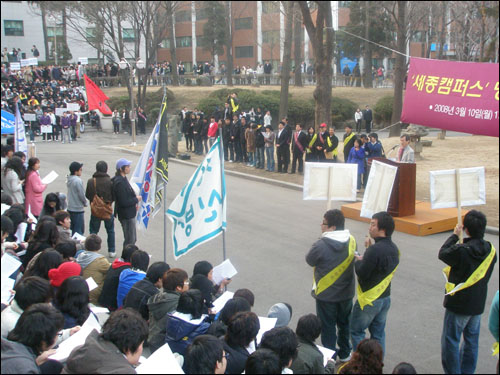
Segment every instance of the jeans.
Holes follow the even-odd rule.
[[[270,146],[272,147],[266,147],[265,149],[267,164],[267,170],[273,172],[274,172],[275,163],[274,158],[274,146]]]
[[[255,152],[248,152],[248,162],[250,165],[251,166],[255,166]]]
[[[136,217],[129,219],[121,219],[120,222],[121,223],[124,237],[123,248],[127,245],[130,244],[135,245],[136,239],[137,239],[136,234]]]
[[[264,147],[257,147],[256,150],[256,167],[262,169],[264,169]]]
[[[71,224],[70,225],[71,232],[72,236],[75,232],[77,232],[82,235],[84,234],[84,212],[75,212],[67,210],[70,215]]]
[[[63,143],[67,141],[68,142],[72,142],[70,131],[70,128],[63,128],[62,131],[62,137],[61,135],[62,141]]]
[[[212,149],[213,144],[215,143],[216,139],[215,137],[209,137],[208,140],[210,149],[211,147]]]
[[[354,350],[356,350],[357,346],[365,337],[365,331],[368,327],[370,334],[370,338],[377,340],[381,345],[385,355],[385,328],[387,315],[391,304],[390,296],[384,298],[378,299],[373,302],[373,306],[366,305],[362,311],[357,300],[353,308],[351,323],[351,339]]]
[[[446,309],[441,340],[441,348],[442,366],[445,374],[473,374],[476,368],[478,353],[478,345],[480,330],[480,325],[481,315],[470,316],[457,314]],[[462,333],[464,340],[461,346],[460,344]]]
[[[100,219],[92,215],[91,216],[89,226],[89,232],[92,234],[98,234],[101,225],[101,221],[104,221],[104,225],[107,233],[107,238],[108,252],[115,252],[115,242],[114,219],[113,214],[110,219],[106,220]]]
[[[321,340],[323,346],[333,350],[337,350],[336,346],[338,338],[338,344],[339,348],[338,353],[338,358],[344,359],[348,357],[352,349],[350,344],[349,335],[349,329],[352,306],[353,306],[352,299],[338,302],[328,302],[316,300],[316,307],[317,315],[320,319],[322,323]],[[337,327],[338,329],[338,337],[337,334]]]
[[[234,143],[235,155],[236,159],[235,160],[236,162],[240,162],[243,160],[242,157],[242,153],[241,144],[238,139]]]

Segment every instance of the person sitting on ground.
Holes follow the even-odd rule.
[[[132,309],[127,308],[113,312],[104,324],[100,333],[94,330],[89,334],[83,346],[78,347],[72,351],[66,362],[63,372],[66,374],[87,374],[98,373],[135,374],[136,372],[133,366],[137,364],[142,353],[143,349],[143,344],[147,337],[147,324],[137,312]]]
[[[395,366],[395,367],[393,370],[392,374],[417,374],[416,370],[410,363],[404,362],[402,362]]]
[[[167,271],[162,280],[163,291],[150,297],[147,305],[149,312],[149,329],[148,342],[152,353],[163,345],[165,340],[167,315],[177,309],[179,298],[181,294],[189,289],[189,280],[187,272],[178,268],[174,268]]]
[[[169,313],[166,325],[166,331],[165,342],[169,344],[172,352],[184,355],[187,347],[193,340],[197,336],[205,334],[210,325],[206,316],[202,315],[204,304],[202,294],[199,290],[192,289],[181,294],[176,311]]]
[[[130,258],[135,251],[140,249],[135,245],[126,245],[123,250],[121,258],[118,258],[114,260],[107,273],[105,278],[102,291],[98,301],[100,305],[107,308],[111,311],[117,310],[117,291],[119,283],[119,279],[120,275],[123,270],[131,268]]]
[[[245,367],[245,374],[280,374],[282,370],[279,357],[274,351],[267,349],[261,349],[257,350],[249,356],[246,362]]]
[[[54,213],[54,219],[56,220],[57,228],[59,232],[59,242],[70,242],[74,243],[76,247],[77,255],[84,250],[84,241],[82,241],[71,238],[71,228],[70,230],[71,222],[70,215],[67,211],[59,210]]]
[[[194,339],[192,344],[188,346],[184,359],[184,368],[187,374],[225,374],[227,361],[222,342],[213,336],[209,335],[200,335]]]
[[[43,278],[49,281],[49,271],[59,267],[63,260],[61,254],[54,249],[48,248],[42,252],[29,263],[24,274],[24,277],[34,276],[38,276]]]
[[[238,312],[229,319],[227,332],[224,338],[224,349],[227,354],[227,372],[233,374],[239,374],[244,371],[247,358],[250,354],[246,348],[255,340],[260,328],[260,323],[256,314],[252,312],[249,311],[245,312]]]
[[[58,268],[51,269],[48,274],[51,286],[54,288],[54,292],[57,292],[57,290],[66,279],[73,276],[81,276],[82,272],[82,268],[78,263],[71,261],[66,261],[61,264]]]
[[[22,314],[13,330],[8,334],[7,339],[1,338],[1,353],[2,373],[10,374],[49,373],[60,373],[62,366],[59,362],[51,360],[47,357],[56,351],[50,349],[56,345],[56,341],[59,332],[62,328],[64,323],[64,319],[61,313],[51,305],[44,303],[38,303],[31,306]],[[42,372],[41,367],[46,369]]]
[[[298,342],[295,333],[288,327],[275,327],[263,335],[259,348],[269,349],[275,352],[279,357],[281,369],[281,374],[285,371],[289,373],[290,367],[297,356],[298,352]]]
[[[83,325],[91,313],[89,306],[89,288],[87,283],[83,277],[79,276],[73,276],[66,279],[57,290],[53,304],[64,316],[64,329],[71,328]]]
[[[131,268],[123,270],[120,274],[119,278],[119,282],[117,290],[117,308],[121,308],[124,300],[126,296],[132,287],[136,282],[141,280],[146,277],[146,272],[148,268],[150,258],[146,251],[140,250],[136,250],[131,257]]]
[[[124,308],[132,308],[139,312],[146,322],[149,318],[149,312],[147,302],[151,296],[158,294],[162,287],[163,282],[162,281],[165,275],[170,268],[168,264],[164,262],[154,262],[149,268],[144,279],[136,282],[131,288],[124,300],[123,304]]]
[[[214,285],[212,277],[213,271],[213,266],[209,262],[205,261],[200,261],[195,264],[193,271],[193,275],[191,279],[190,289],[199,289],[202,293],[205,305],[203,313],[208,313],[208,310],[213,307],[212,301],[224,290],[225,286],[232,281],[228,279],[224,279],[219,285]]]
[[[23,267],[26,268],[29,262],[39,253],[48,248],[54,248],[59,241],[59,233],[56,224],[55,220],[49,217],[44,220],[39,221],[31,239],[28,242],[28,247],[25,256],[21,257],[22,261]]]
[[[63,263],[68,262],[76,262],[76,254],[77,250],[76,246],[74,242],[63,241],[63,242],[58,243],[55,248],[55,250],[59,252],[62,256],[63,259]]]
[[[210,328],[208,329],[207,333],[213,335],[217,337],[222,337],[226,335],[228,325],[230,320],[236,313],[241,312],[247,312],[251,311],[251,307],[247,300],[241,297],[234,297],[228,301],[223,308],[220,313],[217,320],[211,324]]]
[[[335,369],[335,360],[329,360],[325,368],[323,361],[324,358],[322,353],[315,344],[315,340],[321,335],[321,321],[315,314],[307,314],[299,319],[296,330],[297,339],[299,344],[298,349],[298,356],[293,362],[291,368],[294,374],[333,374]]]
[[[90,234],[85,241],[85,251],[78,255],[77,261],[81,266],[83,270],[82,275],[86,281],[91,276],[97,285],[97,287],[90,292],[90,303],[97,304],[103,285],[105,276],[110,265],[109,261],[102,254],[98,254],[101,247],[102,240],[97,234]]]
[[[275,327],[282,327],[287,326],[291,319],[292,315],[292,307],[287,303],[277,303],[270,308],[267,315],[268,318],[277,318],[277,321]]]
[[[249,289],[243,288],[241,289],[239,289],[234,292],[233,298],[237,297],[241,297],[246,299],[249,303],[252,308],[254,306],[255,298],[254,294]]]
[[[43,207],[40,213],[39,218],[43,217],[44,216],[54,216],[57,211],[61,210],[61,206],[59,198],[57,194],[55,193],[48,193],[45,198]]]
[[[339,374],[383,374],[383,351],[382,347],[378,341],[374,339],[363,339],[358,345],[355,352],[352,355],[352,359],[337,370]]]

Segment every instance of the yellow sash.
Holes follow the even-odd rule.
[[[338,155],[338,147],[336,147],[332,152],[328,152],[327,154],[329,157],[330,155],[332,159]],[[332,147],[333,144],[332,143],[330,137],[327,137],[328,148]]]
[[[498,354],[499,354],[499,342],[497,342],[493,344],[492,349],[492,356],[494,356]]]
[[[233,112],[237,112],[239,108],[239,105],[235,105],[234,103],[234,99],[232,98],[230,99],[232,110]]]
[[[317,137],[317,134],[314,134],[314,135],[310,142],[309,143],[308,148],[306,150],[307,153],[311,153],[312,152],[311,149],[316,141]]]
[[[365,305],[369,305],[372,306],[373,301],[377,300],[384,292],[390,284],[395,273],[399,265],[399,263],[392,272],[378,284],[367,291],[363,292],[358,282],[357,290],[358,296],[358,302],[360,306],[361,310],[363,310]]]
[[[343,274],[352,262],[354,258],[354,254],[356,249],[356,242],[352,234],[350,237],[348,255],[346,259],[340,264],[327,274],[320,279],[317,284],[314,276],[315,266],[313,273],[313,289],[316,295],[318,295],[327,289],[336,282],[339,277]]]
[[[354,134],[356,133],[352,132],[351,133],[346,139],[345,138],[343,142],[344,144],[345,147],[349,141],[356,135]]]
[[[443,269],[443,273],[445,277],[446,282],[445,287],[446,291],[446,295],[453,295],[457,292],[469,287],[470,287],[482,279],[486,274],[496,254],[496,250],[492,244],[490,253],[464,283],[461,283],[457,285],[448,281],[449,275],[451,268],[452,267],[448,266]]]

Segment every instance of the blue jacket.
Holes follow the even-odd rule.
[[[369,142],[365,145],[367,149],[369,152],[368,154],[370,158],[377,157],[382,157],[382,144],[378,141],[374,144],[373,144],[370,142]]]
[[[165,342],[169,344],[172,352],[176,352],[184,356],[186,349],[197,336],[205,334],[210,326],[210,324],[206,319],[197,324],[191,323],[173,315],[174,313],[169,313],[168,315],[166,331]]]
[[[365,156],[364,151],[361,147],[358,151],[353,147],[350,151],[347,163],[354,163],[358,164],[358,174],[363,174],[364,172],[364,160]]]
[[[119,283],[117,291],[117,308],[123,307],[122,306],[125,298],[134,284],[139,281],[145,278],[146,274],[144,272],[132,269],[124,269],[120,274],[119,279]]]

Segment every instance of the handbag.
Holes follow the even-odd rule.
[[[111,203],[106,203],[102,198],[98,196],[96,188],[96,178],[94,178],[94,184],[95,194],[91,203],[91,213],[93,216],[103,220],[109,220],[113,212]]]

